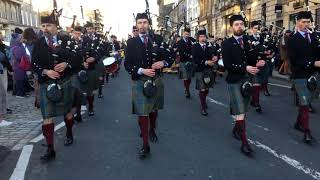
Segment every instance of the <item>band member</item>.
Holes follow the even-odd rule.
[[[157,52],[154,52],[153,43],[154,45],[154,35],[149,32],[149,21],[147,13],[139,13],[136,17],[136,24],[139,31],[139,36],[129,39],[127,43],[125,67],[131,76],[132,80],[132,96],[133,114],[138,115],[140,129],[143,141],[143,145],[139,153],[140,158],[143,159],[149,155],[150,152],[149,137],[151,142],[156,142],[158,138],[155,131],[158,114],[158,110],[163,109],[164,97],[164,88],[161,69],[164,67],[168,67],[170,65],[163,59],[158,57]]]
[[[56,155],[54,148],[54,125],[53,118],[59,116],[64,115],[64,120],[67,128],[66,135],[65,146],[73,145],[73,135],[72,131],[73,123],[73,116],[71,112],[73,95],[73,89],[71,81],[72,69],[77,66],[76,62],[72,61],[69,53],[66,47],[69,37],[63,37],[58,34],[57,27],[57,19],[52,13],[51,15],[41,16],[41,28],[44,34],[45,35],[36,42],[32,58],[32,62],[33,70],[37,73],[40,86],[40,106],[43,119],[42,131],[47,143],[47,151],[41,158],[42,160],[47,161],[54,159]],[[62,88],[63,93],[60,92]]]
[[[190,37],[190,30],[189,28],[185,28],[183,33],[183,37],[181,39],[178,43],[178,46],[177,46],[180,59],[179,70],[179,78],[183,80],[184,83],[185,93],[186,98],[190,98],[191,97],[190,93],[190,89],[191,79],[193,75],[193,69],[192,60],[191,49],[194,41],[193,38]]]
[[[213,88],[214,78],[214,74],[213,67],[215,63],[216,63],[218,59],[217,56],[214,56],[213,53],[214,50],[211,43],[206,41],[208,40],[207,39],[206,30],[199,30],[198,33],[198,43],[194,44],[192,48],[192,52],[193,62],[195,65],[196,87],[196,88],[199,92],[199,96],[201,105],[201,113],[204,117],[208,115],[207,110],[208,107],[206,102],[206,98],[209,92],[209,88]]]
[[[93,23],[88,22],[85,26],[87,33],[83,38],[83,46],[86,50],[85,64],[89,66],[87,70],[88,77],[87,90],[86,95],[87,93],[88,108],[89,112],[88,115],[90,116],[94,116],[94,97],[99,86],[100,82],[99,78],[99,73],[96,68],[98,63],[100,59],[99,55],[97,51],[97,47],[99,43],[99,40],[95,32],[95,29]]]
[[[295,34],[289,38],[288,43],[288,53],[291,63],[292,77],[293,81],[296,93],[297,93],[299,101],[299,110],[297,120],[293,128],[304,132],[304,141],[307,143],[312,143],[314,139],[312,137],[309,125],[309,110],[308,106],[309,104],[315,96],[313,96],[313,92],[308,85],[308,80],[313,73],[317,70],[319,70],[320,64],[318,53],[318,41],[315,37],[315,33],[310,33],[311,16],[311,12],[304,11],[298,13],[297,17],[296,26],[297,30]]]
[[[79,77],[79,72],[84,69],[85,64],[84,61],[84,53],[82,50],[82,35],[83,27],[79,26],[75,26],[73,31],[72,32],[71,40],[67,47],[72,55],[73,60],[75,61],[82,66],[74,67],[72,71],[73,73],[72,78],[72,82],[74,89],[74,96],[73,109],[74,117],[75,121],[80,122],[82,122],[81,107],[84,97],[84,89],[85,83],[81,81],[81,77]]]
[[[248,37],[253,45],[253,50],[256,54],[256,59],[263,61],[264,61],[266,56],[265,53],[266,49],[264,47],[264,39],[260,36],[259,32],[260,28],[259,21],[255,21],[251,22],[251,31],[252,35]],[[267,66],[263,66],[262,68],[261,66],[259,73],[253,77],[254,81],[253,83],[254,89],[253,91],[251,105],[255,108],[256,112],[261,113],[262,113],[262,108],[260,104],[260,93],[261,85],[265,80],[265,76],[267,76],[268,71]]]
[[[241,148],[241,152],[249,156],[253,151],[248,142],[246,135],[246,125],[245,127],[246,119],[245,121],[247,109],[250,102],[250,93],[242,92],[243,82],[247,82],[247,77],[248,73],[252,75],[256,75],[259,71],[258,67],[264,64],[261,62],[257,62],[253,54],[251,54],[251,46],[248,37],[244,35],[244,29],[245,29],[243,16],[239,15],[233,15],[230,19],[230,26],[232,27],[233,35],[232,37],[224,41],[222,45],[222,57],[224,65],[228,73],[226,79],[228,85],[228,89],[230,102],[230,112],[235,118],[235,125],[233,129],[233,134],[236,139],[242,142]]]
[[[133,26],[132,29],[132,37],[138,37],[139,35],[139,31],[136,26]]]

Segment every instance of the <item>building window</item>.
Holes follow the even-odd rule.
[[[5,13],[4,4],[4,2],[2,1],[0,1],[0,17],[3,18],[3,14]]]
[[[320,8],[319,8],[317,9],[316,10],[316,16],[315,23],[317,26],[320,22]]]
[[[26,24],[27,25],[29,25],[29,19],[28,12],[25,12]]]
[[[5,17],[3,18],[8,19],[10,19],[10,15],[9,17],[10,13],[9,9],[10,11],[8,2],[5,2]]]
[[[30,26],[34,26],[33,18],[32,13],[29,13],[30,22]]]
[[[297,13],[293,14],[292,13],[289,17],[289,30],[290,30],[294,31],[295,29],[296,19]]]
[[[11,9],[11,19],[16,22],[17,22],[17,14],[15,13],[17,13],[16,9],[12,4]]]

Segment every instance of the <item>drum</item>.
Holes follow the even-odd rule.
[[[112,74],[116,72],[118,68],[118,63],[117,65],[115,57],[108,57],[104,59],[103,62],[104,66],[106,70],[106,73],[112,73]]]

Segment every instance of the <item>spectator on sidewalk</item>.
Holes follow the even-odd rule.
[[[13,123],[5,121],[4,118],[7,112],[7,100],[5,82],[6,80],[4,79],[8,77],[5,75],[4,74],[4,67],[2,63],[0,63],[0,127],[8,126]],[[1,51],[0,54],[0,62],[3,62],[5,59],[5,53],[4,55]]]
[[[279,73],[282,74],[288,75],[290,72],[289,61],[287,49],[287,43],[290,36],[292,32],[290,30],[286,30],[285,34],[284,35],[281,39],[280,44],[280,54],[282,63],[279,69]]]
[[[0,75],[4,85],[4,87],[6,91],[5,92],[4,90],[6,99],[7,103],[5,104],[8,104],[7,95],[8,95],[7,91],[8,87],[8,74],[12,74],[13,72],[10,60],[10,48],[3,43],[4,39],[4,38],[0,32],[0,51],[2,54],[3,55],[1,60],[0,61],[0,70],[2,74]],[[7,107],[6,108],[7,113],[11,114],[12,112],[12,110]]]
[[[27,95],[26,94],[25,82],[27,78],[26,77],[26,71],[20,67],[21,58],[26,56],[26,51],[24,45],[23,47],[22,39],[22,35],[17,33],[13,33],[12,35],[11,44],[11,50],[13,62],[14,79],[15,83],[16,93],[16,97],[23,98]]]
[[[32,53],[34,46],[34,45],[38,38],[35,32],[32,28],[28,28],[24,30],[22,34],[23,38],[23,44],[25,48],[26,53],[30,60],[32,57]],[[27,77],[28,77],[25,83],[26,92],[29,93],[35,88],[31,86],[29,82],[29,77],[32,77],[32,74],[30,70],[28,73],[27,71]],[[34,82],[33,82],[34,84],[36,83]]]
[[[23,42],[25,46],[27,55],[32,59],[32,54],[35,42],[37,41],[38,37],[34,30],[32,28],[28,28],[24,30],[23,35]],[[38,79],[34,73],[34,87],[33,85],[35,96],[35,101],[34,103],[35,107],[40,108],[39,103],[39,84],[37,79]],[[29,85],[28,82],[27,84]]]

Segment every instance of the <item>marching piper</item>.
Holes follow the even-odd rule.
[[[183,80],[184,84],[185,91],[185,95],[188,99],[191,97],[190,92],[190,88],[191,80],[193,76],[194,72],[192,61],[192,54],[191,50],[194,40],[194,39],[190,37],[190,30],[189,28],[185,28],[183,34],[183,36],[177,45],[177,50],[179,54],[180,59],[179,68],[179,78]]]
[[[311,131],[309,125],[309,105],[314,97],[319,97],[320,76],[319,73],[320,62],[318,53],[319,41],[316,37],[316,33],[310,33],[310,26],[312,17],[311,12],[307,11],[299,12],[296,18],[296,25],[297,31],[289,38],[288,43],[288,53],[291,64],[292,78],[296,93],[297,93],[299,102],[299,109],[296,124],[295,122],[294,128],[304,133],[304,142],[308,143],[312,143],[314,140],[311,134]],[[314,75],[315,72],[318,75]]]
[[[207,42],[207,37],[206,30],[199,30],[198,33],[198,42],[192,46],[192,54],[193,62],[195,66],[196,88],[199,91],[199,95],[201,107],[201,113],[204,117],[208,115],[207,110],[208,107],[206,102],[206,98],[209,92],[209,88],[212,88],[214,83],[214,78],[215,74],[213,67],[217,61],[218,59],[216,52],[213,52],[217,50],[212,46],[211,42]]]
[[[228,89],[230,102],[230,113],[234,116],[235,120],[235,125],[232,131],[234,138],[241,141],[241,152],[249,156],[253,151],[253,150],[249,144],[246,135],[246,114],[251,97],[251,92],[253,87],[248,78],[248,74],[252,75],[256,75],[259,71],[258,67],[264,64],[257,63],[256,57],[254,55],[251,50],[251,45],[247,36],[244,36],[244,28],[245,30],[244,22],[244,18],[240,15],[233,15],[230,19],[230,25],[232,28],[233,36],[222,43],[222,54],[224,66],[228,73],[226,79],[228,85]]]
[[[73,115],[71,111],[73,99],[73,89],[71,81],[72,69],[78,66],[77,62],[72,60],[69,52],[66,47],[70,37],[62,36],[58,33],[57,26],[58,22],[53,13],[50,15],[41,16],[41,28],[44,34],[35,44],[32,60],[33,71],[37,73],[40,86],[40,107],[43,119],[42,131],[47,143],[47,150],[40,160],[47,161],[54,159],[56,155],[54,148],[54,122],[52,118],[63,115],[67,130],[66,133],[66,139],[63,145],[68,146],[73,144],[73,134],[72,130],[73,124]]]
[[[133,114],[137,114],[143,142],[143,145],[139,153],[140,158],[143,159],[149,155],[150,152],[149,137],[151,142],[156,142],[158,138],[155,131],[158,114],[158,110],[163,109],[164,97],[164,87],[161,68],[165,67],[169,67],[169,65],[165,58],[161,57],[159,53],[155,51],[154,47],[156,36],[149,32],[149,19],[147,13],[139,13],[136,17],[136,25],[139,31],[139,36],[129,39],[127,43],[125,67],[131,76],[132,80],[132,102]]]

